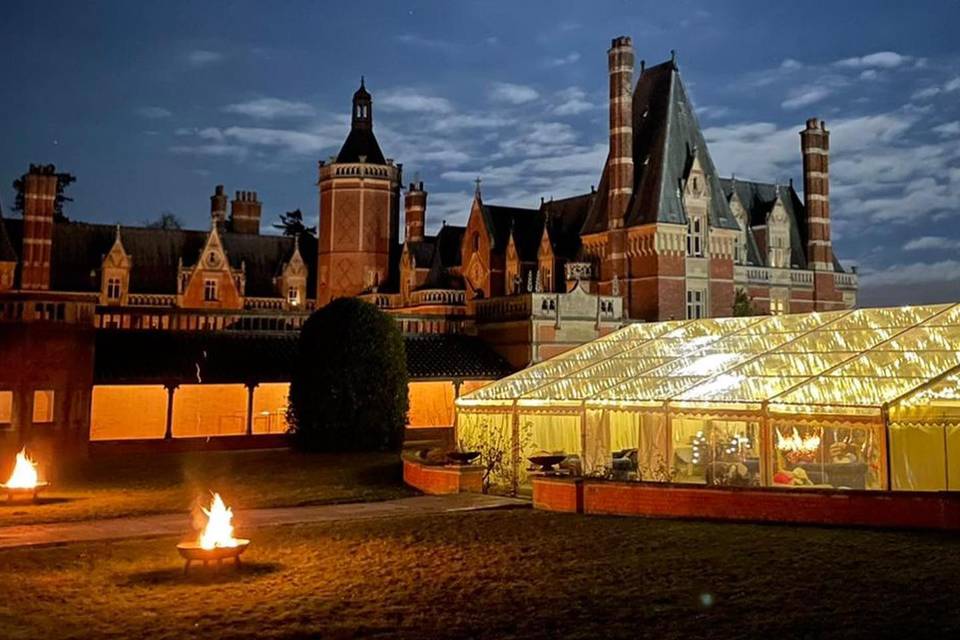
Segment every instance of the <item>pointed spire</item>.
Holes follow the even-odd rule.
[[[475,196],[478,200],[481,196],[481,179],[478,175],[475,180]]]
[[[364,89],[365,91],[365,79],[364,75],[361,75],[361,80],[360,89]]]

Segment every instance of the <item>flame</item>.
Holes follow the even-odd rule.
[[[782,451],[790,452],[809,453],[813,452],[819,449],[821,442],[821,438],[815,434],[801,437],[795,426],[791,435],[785,436],[777,430],[777,448]]]
[[[13,472],[5,486],[10,489],[32,489],[37,487],[38,483],[38,479],[37,464],[26,455],[24,448],[17,454],[15,466]]]
[[[233,527],[231,523],[233,515],[231,509],[225,505],[219,493],[213,493],[210,509],[200,507],[204,513],[208,517],[208,521],[200,537],[199,543],[202,549],[209,550],[220,547],[235,547],[240,543],[233,535]]]

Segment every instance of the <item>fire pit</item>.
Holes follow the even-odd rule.
[[[236,566],[240,566],[240,556],[250,544],[250,540],[233,537],[232,510],[226,506],[218,493],[214,493],[210,509],[201,508],[208,519],[206,526],[196,542],[185,542],[177,545],[178,552],[185,561],[184,574],[188,573],[193,562],[201,562],[205,566],[214,561],[220,566],[224,560],[232,559]]]
[[[567,456],[564,454],[549,454],[547,455],[538,455],[529,457],[528,459],[532,464],[540,467],[539,471],[545,474],[557,472],[554,466],[562,462]]]
[[[24,448],[17,455],[14,469],[8,481],[0,486],[6,491],[8,502],[20,496],[30,496],[35,502],[39,493],[48,486],[48,482],[40,482],[38,478],[37,464],[27,456]]]

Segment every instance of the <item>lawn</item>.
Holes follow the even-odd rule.
[[[122,637],[277,638],[317,635],[324,637],[489,638],[783,638],[927,636],[955,637],[960,630],[960,554],[954,553],[954,535],[608,518],[514,510],[274,528],[248,532],[254,541],[242,570],[198,571],[184,578],[171,538],[0,552],[0,638]]]
[[[175,453],[100,456],[62,471],[60,479],[42,496],[39,504],[0,501],[0,526],[181,511],[188,512],[197,497],[208,498],[210,489],[220,492],[228,503],[241,509],[389,499],[411,494],[402,484],[400,460],[398,454],[301,454],[281,449],[252,451]]]

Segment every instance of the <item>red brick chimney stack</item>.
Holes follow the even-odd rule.
[[[48,290],[50,286],[50,270],[55,201],[58,181],[57,175],[42,173],[32,165],[30,171],[23,176],[24,187],[23,232],[21,288],[33,290]]]
[[[834,271],[830,224],[829,181],[829,134],[824,121],[812,118],[806,121],[806,128],[800,132],[803,161],[804,196],[807,215],[807,248],[808,268],[817,271]]]
[[[608,229],[623,227],[623,222],[632,193],[634,175],[633,154],[632,99],[634,60],[634,53],[630,37],[622,36],[612,40],[612,45],[608,52],[609,88],[609,115],[608,196]]]
[[[234,199],[231,203],[231,214],[230,223],[231,231],[235,233],[255,235],[259,234],[262,205],[257,197],[257,193],[249,191],[237,191]]]
[[[425,213],[427,193],[423,188],[423,181],[415,183],[410,183],[405,199],[405,239],[409,241],[421,241],[424,239],[425,217]]]
[[[227,211],[228,197],[225,192],[223,184],[215,186],[215,193],[211,197],[211,219],[214,224],[222,227],[227,218]]]

